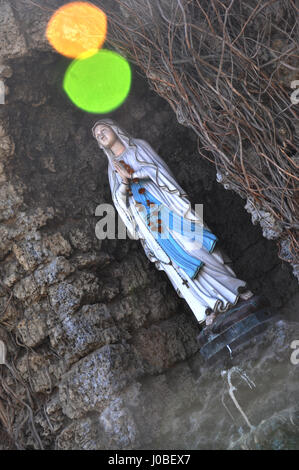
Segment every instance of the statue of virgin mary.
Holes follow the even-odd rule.
[[[108,174],[113,202],[131,237],[140,241],[146,255],[156,268],[165,272],[179,296],[185,299],[198,321],[210,326],[218,314],[226,312],[241,299],[249,299],[253,294],[247,287],[246,282],[238,278],[230,265],[231,261],[225,253],[217,247],[218,239],[204,222],[199,214],[192,208],[187,194],[177,181],[170,168],[146,141],[132,137],[116,123],[108,118],[96,122],[92,130],[93,135],[108,158]]]

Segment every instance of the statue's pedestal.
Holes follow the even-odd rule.
[[[208,362],[214,362],[222,358],[233,358],[242,345],[244,344],[254,336],[262,332],[267,328],[276,312],[271,309],[266,299],[255,295],[247,301],[243,300],[224,314],[219,314],[213,324],[204,328],[198,336],[198,341],[201,348],[200,353]]]

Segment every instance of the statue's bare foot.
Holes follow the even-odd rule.
[[[205,324],[206,322],[206,326],[208,326],[212,325],[212,324],[216,318],[217,314],[216,316],[216,313],[214,313],[210,314],[209,316],[207,316],[206,320]]]
[[[247,300],[253,296],[255,294],[252,291],[248,290],[245,292],[240,294],[240,296],[243,300]]]

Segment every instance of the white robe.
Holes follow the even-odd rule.
[[[164,270],[179,296],[185,299],[199,322],[204,322],[207,316],[207,308],[220,312],[225,311],[231,306],[237,303],[239,298],[238,287],[247,285],[245,281],[238,279],[232,268],[226,264],[231,262],[225,253],[221,252],[216,245],[212,253],[208,252],[198,240],[191,241],[179,233],[172,233],[176,241],[190,254],[204,263],[195,278],[191,279],[182,268],[177,265],[162,249],[149,229],[137,209],[136,203],[133,196],[129,196],[127,190],[128,186],[123,184],[120,177],[109,162],[108,172],[113,201],[120,216],[127,227],[131,238],[139,239],[148,258],[154,263],[157,269]],[[135,150],[129,147],[115,159],[122,160],[134,169],[133,177],[138,177],[143,186],[157,199],[179,215],[183,215],[188,219],[195,220],[208,230],[209,228],[195,211],[191,208],[191,204],[186,193],[177,183],[171,171],[164,161],[154,151],[147,142],[134,138]]]

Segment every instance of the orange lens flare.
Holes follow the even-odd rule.
[[[49,21],[46,32],[46,36],[49,42],[56,51],[69,58],[76,58],[83,53],[92,50],[96,51],[101,48],[106,38],[107,30],[107,18],[104,12],[95,6],[87,2],[73,2],[63,6],[57,10]]]

